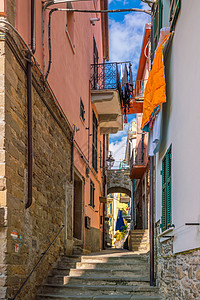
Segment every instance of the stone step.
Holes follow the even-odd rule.
[[[149,284],[149,276],[138,276],[126,277],[120,276],[122,277],[114,276],[109,277],[107,276],[98,277],[84,276],[64,276],[64,284],[69,284],[67,283],[73,284],[77,284],[96,285],[112,284],[114,285],[116,284],[133,285],[137,283],[137,285],[148,286]]]
[[[99,278],[103,276],[104,277],[106,276],[111,277],[113,276],[118,277],[123,277],[142,276],[144,272],[144,269],[142,269],[139,267],[134,270],[130,269],[107,269],[70,269],[70,271],[69,275],[72,276],[92,276],[99,277]],[[146,270],[148,273],[148,269],[149,269],[147,266]]]
[[[120,268],[129,270],[130,269],[134,270],[138,268],[143,269],[145,269],[150,265],[146,262],[132,262],[126,263],[128,262],[122,263],[122,262],[117,264],[114,262],[101,263],[87,262],[79,262],[77,263],[76,264],[76,268],[79,269],[120,269]]]
[[[127,294],[134,295],[141,295],[141,294],[146,296],[157,295],[155,294],[159,292],[157,287],[138,287],[137,285],[133,286],[113,285],[105,285],[101,286],[97,285],[71,285],[73,284],[66,285],[46,284],[43,288],[40,293],[45,294],[71,295],[93,296],[102,295],[129,295]]]
[[[140,266],[136,267],[133,269],[123,269],[121,268],[115,269],[104,268],[106,269],[101,268],[97,269],[82,269],[60,268],[56,268],[52,270],[52,275],[63,275],[68,276],[66,275],[75,276],[83,276],[81,275],[88,276],[92,276],[100,277],[105,275],[106,276],[112,276],[119,277],[123,276],[124,277],[128,277],[133,275],[136,276],[140,276],[150,268],[148,267],[150,266],[146,265],[146,268],[141,268]]]
[[[126,286],[129,285],[134,285],[148,287],[149,285],[149,276],[140,276],[124,277],[118,278],[120,277],[99,277],[101,278],[93,277],[80,276],[58,275],[49,275],[47,279],[48,284],[74,284],[78,285],[82,284],[89,285],[103,285],[107,284],[112,285],[118,285],[122,284]],[[148,272],[145,274],[149,274]]]
[[[84,296],[80,295],[76,296],[77,295],[69,296],[60,295],[50,294],[39,294],[38,296],[37,294],[36,300],[44,300],[42,299],[49,300],[53,299],[56,300],[71,300],[75,299],[82,300],[110,300],[108,299],[117,300],[121,299],[124,300],[147,300],[145,299],[152,300],[158,300],[162,299],[158,296],[153,296],[135,295],[112,295],[108,295],[90,296]]]
[[[136,229],[134,230],[130,230],[130,234],[135,233],[149,233],[149,230],[147,229]]]
[[[125,263],[129,261],[134,262],[140,262],[147,261],[147,259],[148,259],[146,255],[136,254],[134,255],[130,255],[119,257],[115,257],[95,256],[89,256],[91,255],[86,256],[82,256],[81,258],[81,262],[85,262],[100,263],[112,262],[119,263]]]

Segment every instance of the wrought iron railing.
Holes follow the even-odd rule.
[[[124,67],[125,63],[120,63],[115,62],[111,63],[91,64],[91,76],[90,80],[91,84],[91,89],[94,90],[102,90],[111,89],[118,90],[121,95],[122,89],[122,79]],[[144,90],[147,82],[147,78],[143,80],[139,80],[133,81],[133,93],[131,94],[131,98],[135,99],[137,101],[143,101],[144,95]],[[126,62],[127,66],[130,62]]]
[[[104,63],[100,64],[92,64],[91,67],[91,89],[94,90],[114,89],[119,89],[121,84],[120,82],[119,71],[119,64],[117,63]]]
[[[135,148],[132,150],[132,156],[130,162],[130,166],[131,168],[135,166],[145,166],[147,164],[148,160],[147,151],[147,147],[140,147],[142,146]]]
[[[60,234],[64,228],[64,226],[65,228],[64,223],[60,228],[57,234],[47,248],[42,254],[41,252],[41,255],[38,261],[24,281],[13,297],[7,299],[10,300],[15,300],[16,298],[20,293],[23,288],[24,287],[31,276],[40,263],[46,255],[49,250],[54,243],[57,239]]]

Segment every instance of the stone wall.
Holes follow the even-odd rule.
[[[130,198],[131,196],[131,185],[130,174],[130,170],[108,170],[107,173],[107,184],[108,194],[111,193],[126,193]]]
[[[49,271],[66,249],[72,249],[72,186],[70,182],[71,154],[71,145],[72,137],[71,130],[53,95],[48,87],[44,88],[40,75],[33,66],[33,165],[33,202],[30,208],[24,209],[27,201],[27,105],[26,70],[26,61],[22,56],[26,53],[19,48],[19,43],[8,34],[3,36],[0,45],[0,176],[0,213],[1,217],[0,232],[0,280],[1,288],[0,299],[13,296],[16,291],[54,238],[65,223],[65,228],[61,233],[20,294],[20,299],[27,300],[35,299],[34,295],[38,287],[45,279]]]
[[[157,247],[157,283],[160,288],[160,294],[163,300],[183,300],[200,299],[200,249],[177,254],[173,255],[173,238],[166,240],[162,243],[158,242]]]
[[[91,227],[90,229],[85,229],[85,240],[86,250],[88,250],[90,252],[98,252],[100,248],[100,239],[102,236],[102,235],[99,229]]]

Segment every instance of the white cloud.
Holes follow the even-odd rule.
[[[127,137],[125,134],[120,141],[112,142],[109,145],[109,149],[112,153],[113,157],[114,157],[115,161],[114,167],[118,167],[120,163],[121,160],[122,162],[125,157],[126,145]]]
[[[132,121],[136,121],[135,116],[128,124],[124,124],[124,128],[123,131],[118,131],[118,133],[110,135],[109,136],[110,140],[109,147],[109,151],[113,152],[112,153],[113,158],[114,156],[115,162],[114,167],[118,168],[120,161],[123,161],[125,157],[126,146],[128,130],[130,130]]]
[[[115,20],[110,20],[110,61],[115,61],[117,62],[131,60],[133,67],[133,73],[136,74],[140,55],[143,38],[145,24],[149,22],[151,18],[147,14],[143,13],[129,13],[125,15],[123,22],[119,22]],[[141,8],[145,8],[149,9],[148,4],[147,6],[143,3],[141,3]]]

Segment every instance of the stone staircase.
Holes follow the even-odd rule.
[[[149,231],[147,230],[130,230],[129,237],[129,250],[134,251],[149,251]]]
[[[37,300],[53,300],[78,299],[87,300],[94,299],[98,300],[131,299],[143,300],[148,299],[157,300],[161,299],[159,296],[157,287],[150,287],[149,282],[149,266],[147,253],[136,253],[123,250],[111,250],[107,251],[102,251],[101,253],[84,256],[75,255],[66,257],[62,257],[56,268],[53,269],[47,280],[47,283],[41,287],[36,297]]]

